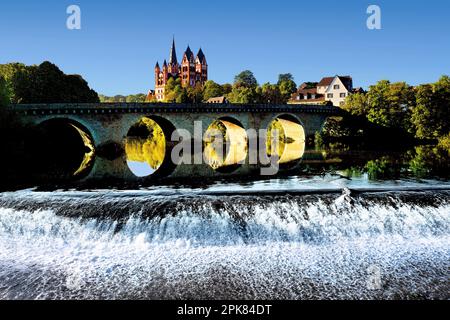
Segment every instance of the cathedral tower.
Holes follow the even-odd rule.
[[[170,51],[169,62],[164,61],[162,68],[162,70],[157,61],[155,68],[155,90],[154,97],[159,101],[164,101],[165,97],[165,87],[170,77],[175,79],[180,78],[182,87],[193,87],[199,82],[202,86],[208,79],[208,67],[205,56],[201,48],[195,57],[189,46],[187,48],[183,55],[181,64],[178,63],[175,44],[175,40],[173,37],[172,45]]]

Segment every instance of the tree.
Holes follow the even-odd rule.
[[[275,104],[285,103],[283,96],[280,91],[279,86],[276,84],[265,83],[262,86],[258,88],[257,93],[259,93],[260,97],[262,103]]]
[[[145,102],[147,96],[144,94],[136,94],[134,95],[130,95],[126,96],[126,102],[129,103],[141,103]]]
[[[450,131],[447,135],[440,137],[438,146],[442,149],[447,151],[448,153],[449,158],[450,156]]]
[[[190,103],[201,103],[203,100],[203,87],[200,82],[197,82],[194,87],[188,87],[187,92],[188,99]]]
[[[17,147],[16,143],[18,143],[17,139],[19,138],[18,132],[21,130],[22,126],[15,114],[6,108],[11,102],[10,92],[8,88],[8,84],[6,80],[0,75],[0,130],[2,130],[0,137],[0,145],[2,145],[4,150],[10,148]],[[6,154],[10,155],[6,150]]]
[[[450,129],[449,121],[450,95],[450,78],[447,76],[443,76],[439,81],[433,84],[421,85],[416,88],[416,105],[412,110],[411,120],[416,132],[416,137],[420,138],[431,139],[438,138],[448,133]]]
[[[227,94],[231,93],[232,89],[233,88],[231,84],[227,83],[225,84],[223,84],[222,87],[223,91],[223,95],[227,95]]]
[[[98,95],[94,90],[90,89],[88,83],[79,75],[62,75],[65,79],[64,84],[64,88],[65,94],[61,97],[55,96],[55,100],[64,100],[64,102],[97,103],[100,101]]]
[[[280,74],[278,78],[278,84],[279,90],[283,98],[282,104],[283,103],[287,103],[287,102],[291,97],[291,95],[297,91],[297,86],[292,75],[293,74],[288,73],[286,74]]]
[[[251,71],[247,70],[245,70],[235,76],[234,85],[234,87],[240,87],[251,88],[255,89],[258,85],[257,81],[254,75]]]
[[[284,100],[284,103],[288,103],[286,102],[291,98],[292,94],[296,92],[297,88],[295,82],[291,81],[284,81],[279,85],[279,89],[282,96]]]
[[[232,103],[247,104],[256,103],[260,101],[260,98],[257,92],[258,83],[255,77],[251,71],[246,70],[235,76],[235,80],[231,92],[227,96],[228,101]]]
[[[4,77],[7,83],[7,89],[10,95],[12,103],[80,103],[99,102],[99,98],[96,92],[90,89],[86,81],[80,75],[66,75],[55,65],[47,61],[37,66],[25,66],[24,64],[14,63],[4,65],[0,65],[0,76]]]
[[[23,98],[27,96],[30,89],[30,82],[29,69],[24,64],[18,63],[12,63],[0,65],[0,76],[3,77],[6,82],[6,89],[10,98],[12,103],[19,103],[23,102]]]
[[[437,108],[436,117],[440,119],[441,121],[440,127],[437,130],[440,136],[444,135],[448,135],[450,131],[449,113],[450,109],[450,76],[442,76],[433,86],[433,90],[435,94],[435,103]]]
[[[282,82],[293,81],[294,81],[294,78],[292,74],[291,73],[288,73],[284,74],[279,74],[278,79],[278,83],[276,84],[280,85]]]
[[[241,87],[233,87],[232,92],[227,96],[228,100],[231,103],[242,104],[250,104],[259,102],[259,98],[255,88],[252,88],[240,86]]]
[[[186,90],[182,87],[180,78],[174,79],[175,78],[170,78],[167,82],[165,88],[165,102],[178,103],[187,103],[189,100]]]
[[[224,93],[224,88],[220,85],[211,80],[209,80],[205,83],[203,91],[203,101],[206,101],[211,98],[216,97],[222,96]]]
[[[348,95],[344,103],[341,108],[354,115],[359,116],[367,116],[368,108],[368,106],[367,95],[362,93],[354,93],[356,94]]]
[[[393,128],[403,128],[409,131],[410,127],[409,121],[410,117],[410,112],[415,103],[414,93],[413,89],[404,82],[395,83],[391,84],[388,80],[382,80],[375,85],[370,87],[367,98],[368,98],[368,109],[367,116],[368,120],[382,126]]]
[[[6,81],[3,77],[0,76],[0,108],[3,108],[9,104],[9,100],[10,100],[9,94]]]

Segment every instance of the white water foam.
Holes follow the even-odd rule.
[[[344,195],[330,205],[320,202],[302,205],[290,200],[265,205],[216,209],[207,202],[199,210],[207,213],[202,217],[185,208],[173,216],[143,220],[137,212],[120,228],[115,220],[70,218],[56,215],[52,210],[39,210],[32,212],[7,208],[0,208],[0,298],[28,298],[35,299],[58,298],[222,298],[268,299],[279,298],[291,299],[304,298],[404,298],[427,297],[448,298],[448,272],[450,253],[450,207],[448,203],[435,207],[422,207],[399,203],[395,207],[381,204],[366,207],[348,202]],[[381,270],[383,287],[378,290],[369,290],[370,270],[374,266]],[[238,211],[247,217],[244,225],[238,224],[229,214]]]

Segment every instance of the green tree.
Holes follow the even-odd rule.
[[[14,113],[9,111],[7,107],[11,101],[10,92],[8,88],[8,84],[6,80],[1,76],[0,77],[0,139],[0,144],[5,152],[5,155],[12,155],[7,151],[18,147],[21,142],[19,141],[21,136],[19,135],[24,132],[22,132],[22,125],[19,121]],[[9,158],[6,162],[11,161]],[[0,165],[3,169],[5,167]],[[0,158],[0,164],[2,161]]]
[[[242,104],[249,104],[256,103],[260,100],[255,88],[245,87],[241,86],[239,87],[233,87],[233,89],[231,93],[227,95],[228,101],[231,103]]]
[[[287,103],[287,101],[291,98],[292,94],[296,92],[297,90],[297,86],[292,75],[293,74],[288,73],[286,74],[280,74],[278,78],[278,83],[279,90],[283,98],[282,104],[283,103]]]
[[[278,85],[276,84],[265,83],[260,87],[258,87],[257,92],[260,97],[261,102],[264,103],[273,104],[277,104],[284,103],[284,98],[282,94]]]
[[[416,88],[416,105],[413,109],[411,119],[412,122],[416,131],[416,137],[420,138],[433,139],[438,138],[449,133],[450,129],[449,121],[450,97],[450,78],[447,76],[442,76],[437,83],[429,85],[421,85]]]
[[[406,130],[410,130],[410,112],[415,103],[414,90],[404,82],[395,83],[391,84],[388,80],[382,80],[375,85],[370,87],[367,98],[368,98],[368,109],[367,116],[368,120],[382,126],[393,128],[402,128]]]
[[[416,146],[415,151],[414,157],[410,160],[409,164],[409,168],[412,173],[416,176],[420,178],[428,177],[432,176],[443,177],[448,177],[450,174],[450,162],[448,161],[450,154],[450,150],[439,144],[438,146]]]
[[[165,88],[165,102],[178,103],[185,103],[189,102],[189,98],[186,89],[182,87],[180,78],[174,79],[175,78],[170,78],[167,82]]]
[[[165,102],[176,102],[177,97],[182,93],[181,79],[169,78],[165,86]]]
[[[450,157],[450,132],[446,134],[448,135],[441,136],[439,140],[438,147],[442,149],[443,150],[447,151],[449,159]]]
[[[251,71],[247,70],[245,70],[235,76],[234,85],[233,87],[241,87],[257,89],[258,83],[254,75]]]
[[[94,90],[90,89],[88,83],[79,75],[63,75],[65,88],[64,89],[64,94],[60,96],[55,95],[55,101],[71,102],[90,103],[97,103],[100,101],[98,95]],[[49,84],[50,87],[53,84]]]
[[[220,85],[211,80],[209,80],[205,83],[203,91],[203,101],[206,101],[211,98],[216,97],[222,96],[224,93],[224,88]]]
[[[222,85],[223,95],[227,95],[227,94],[231,93],[233,86],[231,84],[227,83]]]
[[[10,100],[7,84],[6,80],[2,77],[0,75],[0,108],[3,108],[9,104]]]
[[[246,70],[236,75],[232,90],[227,96],[228,101],[232,103],[243,104],[247,104],[256,103],[260,102],[260,97],[257,92],[258,84],[256,79],[252,72],[248,70]]]
[[[111,102],[109,101],[110,97],[100,94],[99,95],[100,102],[104,103]]]
[[[130,95],[126,96],[126,102],[131,103],[141,103],[145,102],[147,95],[143,94],[136,94],[134,95]]]
[[[203,100],[203,87],[200,82],[197,82],[195,86],[193,87],[188,86],[187,93],[188,99],[190,103],[201,103]]]
[[[65,102],[70,103],[99,102],[99,98],[96,92],[90,89],[86,81],[80,75],[66,75],[55,65],[46,61],[38,66],[25,66],[24,64],[14,63],[4,65],[0,65],[0,76],[4,77],[7,83],[7,89],[11,98],[11,103],[61,103]]]
[[[29,69],[24,64],[18,63],[12,63],[8,64],[4,64],[0,65],[0,76],[3,77],[6,82],[6,89],[10,98],[12,103],[19,103],[23,102],[24,98],[29,95],[30,86],[30,82]]]
[[[362,93],[355,93],[357,94],[348,95],[346,99],[345,98],[345,102],[341,107],[341,108],[354,115],[359,116],[367,116],[368,108],[368,104],[367,95]]]
[[[280,85],[282,82],[293,81],[294,81],[294,78],[292,74],[291,73],[288,73],[284,74],[279,74],[278,79],[278,83],[276,84]]]

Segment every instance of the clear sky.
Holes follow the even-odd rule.
[[[195,54],[201,45],[209,65],[209,78],[219,83],[232,82],[235,75],[245,69],[252,70],[260,83],[275,82],[279,73],[292,73],[298,83],[305,81],[319,81],[322,76],[340,74],[353,76],[355,86],[367,86],[381,79],[396,81],[404,80],[411,84],[416,84],[435,81],[443,74],[450,74],[450,0],[411,1],[403,0],[343,0],[339,1],[331,0],[291,0],[256,1],[234,0],[223,1],[205,0],[186,1],[172,0],[38,0],[0,0],[0,63],[17,61],[32,65],[48,60],[58,65],[64,72],[81,74],[97,92],[109,95],[145,92],[154,87],[153,69],[157,60],[161,62],[168,57],[172,36],[175,35],[179,60],[188,43]],[[380,5],[382,12],[382,30],[370,30],[366,27],[367,7],[371,4]],[[66,25],[67,16],[66,8],[72,4],[80,5],[82,30],[67,30]]]

